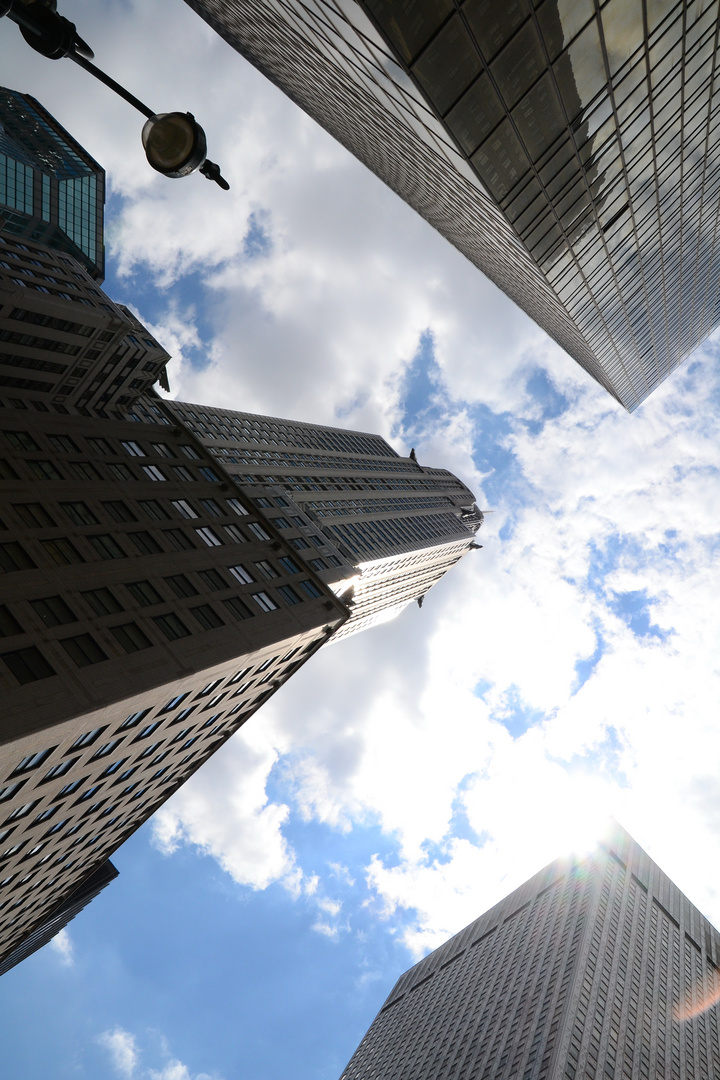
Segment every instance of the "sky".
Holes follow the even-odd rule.
[[[108,170],[106,292],[135,309],[171,354],[171,394],[185,400],[377,432],[421,463],[456,472],[489,511],[476,551],[398,619],[321,651],[116,854],[119,877],[53,942],[0,980],[5,1076],[39,1080],[336,1080],[400,973],[558,855],[587,849],[612,813],[716,926],[720,926],[720,722],[720,581],[716,570],[720,495],[720,337],[714,336],[631,416],[453,248],[209,29],[181,0],[65,0],[60,6],[95,50],[97,63],[158,111],[191,110],[207,131],[209,152],[232,186],[228,193],[198,176],[171,182],[148,168],[140,145],[141,116],[66,60],[53,63],[31,54],[7,19],[0,26],[3,83],[40,99]]]

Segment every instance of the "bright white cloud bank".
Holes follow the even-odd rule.
[[[160,1036],[161,1056],[165,1059],[158,1069],[146,1065],[143,1061],[143,1054],[138,1046],[138,1040],[135,1035],[119,1026],[101,1033],[95,1041],[108,1052],[111,1065],[118,1076],[127,1080],[220,1080],[206,1073],[192,1073],[185,1064],[172,1057],[167,1048],[165,1039]]]
[[[108,68],[120,72],[129,55],[138,63],[124,75],[138,94],[167,108],[182,70],[182,108],[192,108],[208,129],[211,151],[233,185],[227,194],[198,178],[173,185],[149,173],[137,148],[137,120],[119,103],[101,102],[113,128],[91,109],[73,129],[108,167],[112,190],[126,201],[110,232],[111,254],[124,270],[127,295],[173,353],[172,386],[187,399],[380,431],[430,464],[452,468],[495,508],[483,531],[484,550],[458,567],[419,610],[322,653],[157,815],[156,841],[167,852],[186,842],[209,852],[240,884],[261,889],[278,880],[318,905],[317,929],[332,936],[352,930],[352,917],[338,899],[336,872],[306,867],[288,837],[293,822],[321,823],[336,831],[338,862],[353,830],[380,825],[387,847],[349,871],[380,917],[401,925],[410,948],[422,950],[457,929],[553,857],[584,840],[611,811],[704,911],[720,925],[720,900],[711,870],[720,855],[719,618],[716,506],[720,503],[720,397],[714,346],[678,373],[630,418],[457,253],[181,6],[158,0],[103,7],[102,18],[78,5],[74,15]],[[404,417],[405,379],[425,334],[434,342],[433,386],[414,419]],[[70,127],[82,73],[53,71],[54,108]],[[172,48],[151,51],[171,26]]]

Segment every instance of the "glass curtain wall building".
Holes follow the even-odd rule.
[[[102,282],[104,275],[103,215],[105,191],[105,172],[34,97],[0,87],[0,228],[14,237],[34,240],[74,256],[95,280]]]
[[[718,186],[718,0],[606,0],[326,0],[187,0],[216,30],[381,177],[506,292],[623,405],[632,411],[720,322],[717,244]]]
[[[342,1080],[562,1080],[613,1078],[667,1080],[715,1080],[720,1074],[720,935],[628,834],[616,826],[613,834],[587,859],[555,861],[400,977],[342,1076]]]

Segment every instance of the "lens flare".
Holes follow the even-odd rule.
[[[701,1015],[709,1009],[720,1003],[720,986],[715,987],[711,987],[707,992],[703,992],[701,987],[696,987],[696,992],[693,996],[697,999],[694,1004],[683,1006],[674,1011],[674,1016],[678,1023],[687,1022]]]

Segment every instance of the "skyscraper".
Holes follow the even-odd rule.
[[[587,859],[555,861],[401,976],[344,1072],[341,1080],[516,1080],[560,1080],[651,1077],[657,1080],[713,1080],[720,1075],[720,935],[629,835],[616,825],[604,843]]]
[[[378,436],[163,401],[147,388],[163,370],[168,356],[126,309],[118,309],[81,275],[82,292],[67,291],[57,275],[79,273],[79,264],[34,242],[0,237],[0,367],[16,368],[11,382],[0,381],[0,688],[0,963],[57,918],[69,896],[322,645],[351,624],[354,629],[390,615],[423,593],[471,548],[482,517],[466,487],[449,474],[400,457]],[[327,490],[342,512],[327,525],[330,507],[317,501]],[[56,283],[38,289],[52,266]]]
[[[476,545],[473,538],[484,518],[468,488],[448,471],[421,466],[414,455],[403,459],[378,435],[171,401],[165,406],[186,426],[256,505],[262,507],[289,543],[321,578],[351,607],[351,618],[333,635],[333,641],[396,615],[411,601],[421,602],[427,590]]]
[[[0,229],[10,235],[33,240],[73,255],[92,278],[102,283],[104,275],[103,213],[105,192],[105,172],[75,139],[31,96],[0,87]]]
[[[626,408],[633,410],[720,322],[716,215],[720,168],[718,148],[717,15],[715,4],[618,0],[593,5],[583,0],[517,0],[290,0],[278,5],[262,0],[187,0],[221,35],[384,180],[510,296]]]

